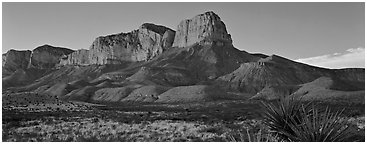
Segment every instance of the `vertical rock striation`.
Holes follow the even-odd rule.
[[[66,48],[56,47],[55,47],[48,45],[44,45],[36,48],[32,51],[28,50],[20,51],[14,50],[10,50],[6,53],[2,55],[2,60],[3,76],[7,76],[12,74],[18,70],[19,70],[19,72],[23,71],[29,68],[42,69],[54,68],[54,67],[60,63],[60,59],[63,55],[67,55],[74,51]]]
[[[4,73],[11,73],[19,69],[25,69],[28,67],[31,54],[31,51],[29,50],[23,51],[19,51],[11,49],[7,53],[3,54],[2,61],[3,74]]]
[[[55,47],[48,45],[42,45],[44,46],[40,46],[33,50],[31,55],[32,55],[30,59],[30,63],[28,67],[33,67],[43,69],[48,68],[52,68],[56,66],[56,65],[60,63],[60,60],[63,55],[67,55],[73,52],[73,50],[65,48],[59,47]]]
[[[91,46],[89,52],[89,60],[90,64],[119,64],[125,61],[146,61],[151,59],[157,56],[162,53],[168,48],[172,46],[173,41],[175,32],[167,27],[156,25],[148,23],[145,23],[137,30],[127,33],[122,33],[101,37],[96,38],[96,39]]]
[[[166,27],[149,23],[145,23],[139,27],[139,29],[126,33],[122,33],[105,36],[101,36],[95,39],[95,40],[90,47],[89,52],[82,53],[77,51],[70,55],[64,56],[61,61],[60,65],[75,64],[96,64],[100,65],[107,64],[119,64],[126,62],[147,61],[152,59],[159,55],[172,46],[177,47],[185,47],[190,46],[196,43],[207,44],[213,44],[217,46],[222,46],[227,45],[232,46],[232,41],[231,36],[227,32],[225,24],[221,21],[220,17],[213,12],[206,12],[206,13],[198,15],[191,19],[185,20],[179,24],[176,32]],[[88,63],[81,59],[85,58],[88,54]]]
[[[231,44],[232,42],[231,36],[227,32],[225,24],[221,21],[220,17],[213,12],[210,11],[196,16],[191,19],[189,19],[181,21],[177,28],[177,29],[173,45],[175,47],[186,47],[194,44],[200,42],[204,42],[204,44],[213,44],[214,41],[217,45]]]
[[[68,55],[65,55],[61,57],[60,61],[60,65],[88,65],[89,63],[89,50],[83,49],[79,49],[81,50],[78,50]]]

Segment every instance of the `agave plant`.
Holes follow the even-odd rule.
[[[268,126],[272,133],[276,133],[282,140],[288,141],[321,142],[325,142],[344,141],[350,136],[349,132],[350,128],[347,121],[341,117],[342,111],[332,113],[328,107],[323,111],[318,110],[313,104],[311,107],[311,102],[304,105],[301,101],[296,99],[294,97],[288,98],[281,99],[275,103],[267,102],[262,102],[265,110],[264,116],[265,120],[265,124]]]

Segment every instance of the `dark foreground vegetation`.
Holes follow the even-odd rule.
[[[364,141],[364,104],[342,104],[319,102],[300,102],[290,99],[278,101],[266,102],[242,100],[209,102],[190,104],[119,104],[106,106],[100,105],[88,105],[77,103],[66,103],[43,106],[3,106],[3,137],[2,141]]]

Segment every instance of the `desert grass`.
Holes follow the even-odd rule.
[[[28,142],[32,141],[43,142],[96,142],[100,141],[107,142],[112,141],[133,142],[137,141],[142,142],[174,142],[178,141],[191,142],[198,142],[202,141],[209,142],[213,141],[220,142],[224,141],[257,142],[301,141],[304,140],[290,140],[283,137],[269,125],[269,121],[265,118],[257,115],[255,109],[264,114],[265,111],[253,105],[246,105],[242,103],[228,103],[224,108],[220,109],[217,104],[213,103],[213,107],[190,107],[186,106],[181,108],[174,107],[142,106],[122,108],[110,108],[100,107],[96,108],[86,107],[78,108],[78,105],[72,105],[73,109],[69,109],[70,105],[56,105],[44,112],[45,107],[18,107],[3,107],[2,141],[7,142]],[[365,128],[364,123],[364,112],[358,112],[356,116],[339,115],[352,130],[348,132],[353,136],[345,141],[364,141]],[[243,112],[238,114],[236,110]],[[299,122],[307,122],[303,120]]]
[[[109,120],[105,120],[98,118],[82,118],[70,121],[60,120],[50,118],[47,122],[39,120],[28,121],[21,123],[22,127],[11,129],[8,134],[8,136],[5,141],[72,141],[144,141],[208,141],[212,141],[225,138],[225,135],[203,131],[208,126],[192,122],[184,122],[182,121],[176,122],[168,120],[149,122],[149,121],[136,124],[129,124],[117,122]]]
[[[216,141],[231,141],[230,136],[235,139],[240,139],[240,135],[236,135],[241,131],[249,131],[252,133],[258,133],[259,130],[266,132],[261,120],[257,120],[235,121],[230,123],[221,121],[209,124],[204,122],[196,121],[192,122],[167,120],[147,121],[142,121],[138,123],[126,123],[114,121],[110,119],[105,119],[94,117],[90,118],[76,117],[63,118],[53,117],[48,117],[46,118],[22,121],[15,126],[10,126],[11,123],[3,124],[3,128],[9,128],[3,132],[3,141],[12,142],[68,142],[87,142],[89,141],[94,142],[99,141],[110,142],[116,141],[133,142],[137,141],[142,142],[177,142],[181,141],[185,142]]]

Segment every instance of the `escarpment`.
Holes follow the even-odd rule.
[[[220,43],[222,45],[227,44],[231,44],[232,42],[231,35],[227,33],[226,27],[222,20],[221,22],[220,17],[213,12],[206,12],[206,13],[198,15],[192,18],[193,19],[188,19],[181,21],[177,28],[175,39],[173,45],[175,47],[184,47],[189,46],[202,41],[205,43],[209,43],[216,42]]]
[[[72,50],[67,48],[57,47],[56,47],[49,45],[44,45],[36,48],[32,51],[31,56],[28,67],[41,68],[39,69],[52,68],[56,66],[56,65],[60,63],[60,59],[63,55],[67,55],[75,51]]]
[[[145,23],[137,30],[127,33],[122,33],[100,37],[96,38],[89,50],[89,64],[119,64],[125,61],[133,62],[140,61],[147,61],[161,54],[168,48],[172,46],[174,34],[174,31],[166,27],[152,24],[148,23]]]
[[[61,65],[88,65],[89,63],[89,50],[81,49],[82,50],[78,50],[68,55],[65,55],[61,57],[60,62]]]
[[[259,53],[252,54],[236,48],[232,43],[232,39],[224,23],[218,15],[213,12],[205,12],[192,18],[181,21],[175,31],[167,27],[145,22],[137,29],[132,31],[97,37],[88,49],[73,50],[47,45],[38,47],[32,51],[19,51],[11,50],[3,55],[3,88],[13,88],[19,91],[36,91],[40,93],[58,97],[68,101],[79,101],[101,103],[128,103],[132,102],[179,103],[200,102],[236,98],[244,98],[251,95],[253,99],[275,99],[288,96],[305,96],[309,99],[319,99],[348,96],[359,97],[364,93],[364,69],[359,68],[337,69],[331,69],[316,67],[301,63],[276,55],[266,55]]]

